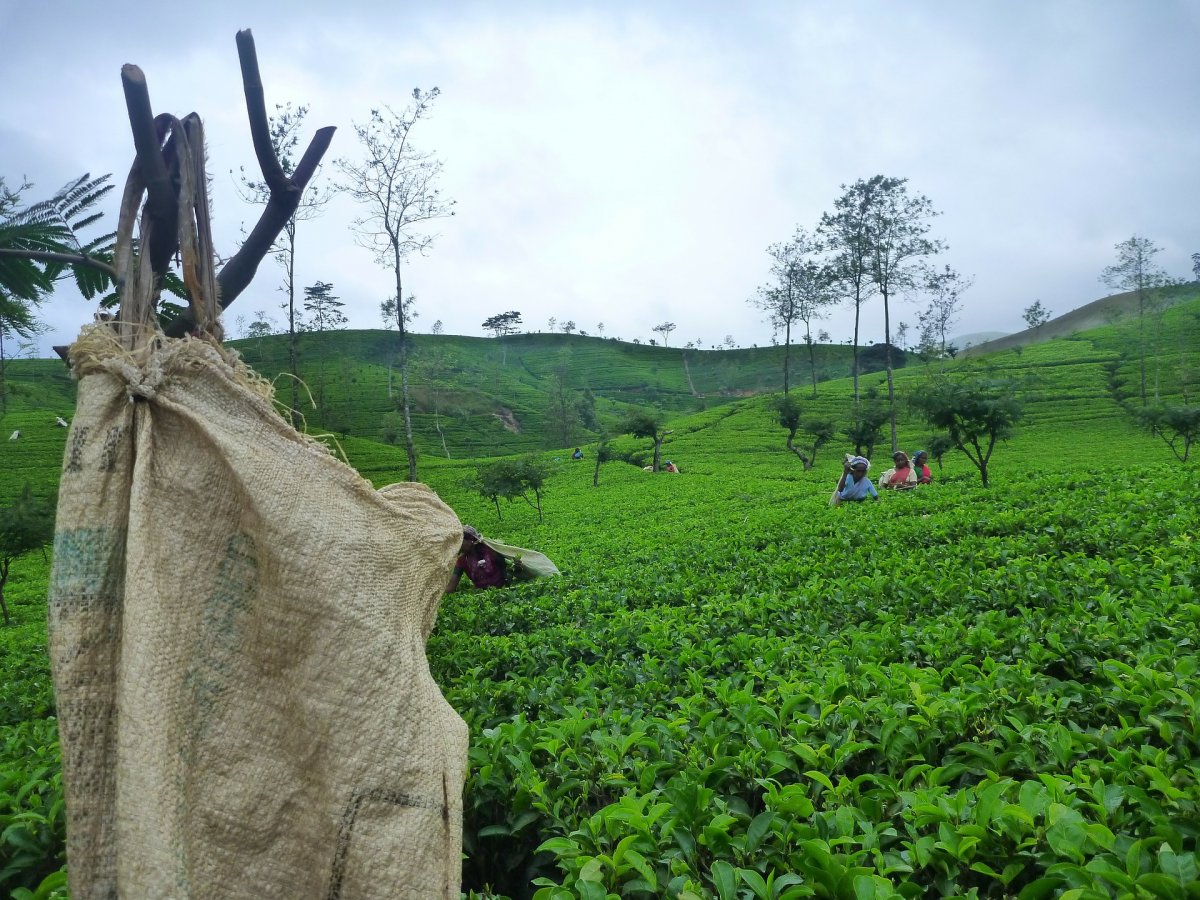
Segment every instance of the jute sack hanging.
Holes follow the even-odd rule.
[[[423,484],[395,485],[381,492],[293,429],[271,406],[269,389],[232,354],[207,338],[166,339],[124,302],[121,321],[88,326],[70,351],[79,389],[61,479],[49,613],[50,639],[67,799],[69,882],[73,898],[458,898],[461,861],[461,795],[466,763],[466,729],[430,676],[423,648],[463,533],[456,515]],[[118,248],[127,290],[153,291],[128,248],[132,214],[126,205]],[[211,328],[215,303],[196,304],[198,322]]]

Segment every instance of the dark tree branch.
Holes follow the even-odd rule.
[[[269,123],[252,34],[248,29],[238,33],[237,39],[249,120],[256,153],[264,179],[270,190],[270,196],[260,218],[239,250],[222,268],[217,278],[221,308],[227,308],[251,282],[261,261],[270,251],[278,235],[297,210],[305,187],[316,171],[331,142],[335,129],[331,125],[316,132],[291,178],[284,174],[270,141]],[[165,329],[168,336],[179,337],[195,327],[194,315],[188,309]]]
[[[144,75],[137,65],[127,64],[122,67],[121,76],[138,164],[147,192],[146,209],[152,223],[149,249],[153,271],[160,275],[166,272],[177,245],[178,198],[169,167],[162,148],[163,138],[169,128],[170,116],[154,117]]]
[[[277,190],[289,191],[290,185],[281,165],[278,160],[271,140],[269,119],[266,110],[265,95],[257,59],[254,40],[250,29],[237,32],[236,39],[254,149],[266,185],[273,193]]]

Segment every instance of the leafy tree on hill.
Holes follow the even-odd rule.
[[[662,335],[663,345],[665,348],[667,345],[669,334],[677,328],[676,324],[668,321],[660,324],[652,328],[653,331]]]
[[[431,153],[419,151],[412,145],[411,132],[420,121],[427,118],[440,91],[436,87],[427,92],[415,87],[410,105],[400,113],[387,106],[372,110],[368,122],[354,126],[364,156],[360,162],[340,158],[335,163],[345,179],[341,187],[367,211],[353,223],[359,243],[374,254],[377,263],[391,270],[395,280],[395,298],[404,297],[402,267],[413,253],[423,254],[436,238],[427,231],[433,221],[454,215],[454,201],[444,197],[436,186],[443,165]],[[410,481],[417,481],[416,454],[412,431],[408,378],[408,345],[405,317],[399,313],[397,320],[401,381],[401,404],[405,422],[405,443]]]
[[[649,439],[653,441],[653,454],[652,471],[656,472],[660,471],[661,453],[661,446],[665,437],[672,432],[664,429],[662,420],[650,412],[640,411],[634,413],[627,419],[623,429],[624,433],[628,433],[637,438]]]
[[[870,254],[870,213],[875,200],[876,184],[860,179],[850,186],[841,185],[843,194],[835,200],[833,213],[823,213],[817,234],[824,246],[831,252],[830,270],[840,297],[854,306],[853,354],[853,399],[856,406],[859,401],[859,344],[861,309],[875,287],[871,277]]]
[[[12,622],[4,593],[12,562],[29,552],[42,549],[54,538],[54,511],[50,504],[35,499],[27,482],[21,494],[12,505],[0,509],[0,608],[6,626]]]
[[[817,377],[812,322],[824,318],[828,308],[838,301],[830,270],[816,258],[822,249],[816,239],[798,227],[791,240],[785,243],[771,245],[767,251],[774,261],[771,270],[775,283],[758,288],[757,296],[749,302],[768,314],[768,319],[773,328],[784,332],[784,394],[788,393],[790,386],[790,361],[791,329],[796,323],[803,322],[805,326],[804,340],[808,350],[814,398],[817,394]]]
[[[802,407],[793,395],[784,394],[776,397],[769,405],[779,425],[788,432],[786,445],[788,450],[794,453],[801,461],[805,470],[810,470],[815,463],[818,450],[833,440],[837,431],[836,426],[832,421],[812,419],[802,421]],[[804,431],[810,439],[809,445],[803,448],[795,446],[796,433]]]
[[[964,276],[947,265],[941,271],[929,270],[925,280],[925,290],[928,295],[928,306],[918,317],[919,333],[918,342],[922,353],[942,359],[947,358],[948,352],[946,340],[949,329],[957,320],[961,307],[962,296],[974,283],[974,276]]]
[[[940,377],[925,385],[912,399],[912,404],[932,426],[943,430],[953,445],[967,456],[980,472],[983,487],[989,486],[988,466],[997,443],[1010,437],[1023,415],[1022,405],[1016,394],[1016,383],[1006,379],[988,379],[976,377],[960,380]]]
[[[265,310],[256,310],[254,313],[254,320],[249,323],[246,330],[246,338],[256,340],[259,344],[259,350],[261,354],[261,339],[274,333],[274,328]]]
[[[890,314],[890,301],[896,294],[912,291],[917,287],[924,269],[923,261],[945,249],[945,242],[928,237],[931,219],[938,215],[927,196],[909,194],[906,179],[876,175],[869,181],[873,185],[872,202],[868,211],[868,265],[870,277],[883,301],[884,317],[884,353],[887,378],[891,447],[893,452],[897,449],[896,399],[893,372],[893,345]]]
[[[487,319],[482,323],[482,327],[493,332],[493,336],[498,340],[504,337],[515,333],[522,320],[521,312],[514,310],[492,316]],[[502,340],[500,344],[502,351],[502,365],[506,365],[507,346]]]
[[[851,418],[843,433],[854,446],[856,454],[869,458],[873,455],[874,447],[883,435],[883,427],[889,416],[888,408],[879,402],[875,389],[873,388],[865,393],[863,402],[853,409]]]
[[[502,459],[482,466],[468,479],[467,486],[474,490],[482,497],[494,503],[498,519],[502,519],[499,500],[503,499],[512,502],[519,498],[524,500],[537,510],[539,523],[543,521],[542,499],[549,472],[548,465],[536,456],[528,455],[519,459]]]
[[[1162,289],[1176,283],[1152,260],[1162,250],[1150,240],[1136,235],[1114,246],[1118,257],[1117,263],[1105,268],[1099,279],[1114,290],[1133,292],[1137,300],[1138,323],[1138,343],[1141,401],[1144,408],[1148,403],[1146,362],[1150,342],[1146,333],[1146,322],[1148,317],[1155,316],[1154,339],[1158,334],[1158,322],[1157,315],[1161,313],[1162,305],[1159,299]]]
[[[860,370],[862,374],[867,374],[886,370],[889,355],[892,361],[893,369],[903,368],[907,365],[908,359],[907,353],[899,348],[880,343],[871,345],[863,349],[859,358]],[[871,399],[877,399],[877,392],[873,388],[867,392]]]
[[[348,318],[340,311],[344,305],[339,298],[332,294],[332,284],[320,281],[304,289],[305,298],[303,308],[310,317],[310,322],[314,330],[321,334],[327,330],[335,330],[345,325]],[[325,372],[325,355],[320,355],[319,374],[316,395],[316,401],[320,415],[323,419],[326,413],[325,394],[326,383]]]
[[[1040,300],[1035,300],[1035,302],[1023,310],[1023,318],[1026,324],[1029,329],[1037,329],[1048,322],[1052,316],[1052,312],[1042,304]]]
[[[518,311],[514,310],[494,315],[485,320],[482,324],[483,328],[492,332],[494,337],[498,338],[515,333],[522,320],[522,314]]]
[[[336,296],[332,294],[333,287],[331,283],[320,281],[304,289],[305,298],[303,308],[309,314],[312,328],[319,332],[343,328],[349,320],[341,311],[345,304]]]
[[[598,486],[600,469],[602,463],[609,462],[617,457],[606,438],[600,442],[595,451],[595,463],[593,477],[593,486]]]
[[[1134,417],[1153,434],[1163,440],[1180,462],[1188,463],[1191,447],[1200,440],[1200,406],[1168,405],[1156,404],[1133,410]]]
[[[569,351],[565,351],[563,356],[551,371],[549,395],[547,401],[547,417],[552,427],[556,447],[567,447],[571,445],[581,424],[578,403],[570,388],[571,372],[569,358]]]

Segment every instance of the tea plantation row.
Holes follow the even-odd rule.
[[[958,453],[949,455],[933,487],[859,506],[827,507],[844,446],[825,447],[814,470],[804,473],[760,397],[675,420],[664,451],[684,468],[680,476],[652,475],[624,463],[607,463],[592,486],[594,447],[582,463],[560,458],[548,485],[545,523],[522,503],[495,509],[461,485],[475,463],[424,457],[420,472],[465,520],[500,538],[547,551],[565,572],[560,578],[489,592],[463,591],[446,599],[428,651],[434,675],[471,728],[463,888],[476,896],[573,897],[1200,896],[1197,851],[1200,828],[1200,622],[1196,468],[1173,465],[1164,445],[1136,429],[1106,392],[1101,365],[1117,355],[1100,332],[971,364],[999,374],[1032,374],[1027,423],[995,455],[991,491]],[[63,811],[53,704],[45,653],[47,560],[35,554],[16,563],[6,592],[17,620],[0,638],[0,895],[62,897]],[[24,434],[5,448],[0,496],[12,496],[27,479],[40,494],[52,494],[66,433],[48,407],[10,411],[4,421]],[[403,476],[403,450],[351,436],[340,443],[357,468],[379,485]],[[848,406],[844,384],[824,385],[810,412],[843,419]],[[911,451],[926,441],[928,429],[904,416],[900,443]],[[922,372],[902,377],[902,394],[919,389]],[[625,436],[619,449],[649,448]]]
[[[508,526],[554,552],[568,574],[558,581],[448,598],[429,649],[434,672],[473,732],[467,804],[467,881],[473,889],[544,898],[624,896],[755,897],[941,895],[1195,896],[1200,822],[1200,617],[1195,480],[1164,467],[1038,477],[1015,490],[986,492],[966,480],[858,507],[831,509],[808,486],[731,477],[611,475],[620,503],[578,500],[556,530]]]

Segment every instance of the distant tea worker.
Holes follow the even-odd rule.
[[[867,476],[870,466],[870,461],[861,456],[854,456],[844,462],[844,470],[837,486],[836,495],[839,502],[855,502],[864,501],[869,498],[879,501],[879,495],[874,485]]]
[[[506,566],[505,558],[486,544],[478,530],[469,525],[464,525],[462,544],[446,593],[457,591],[462,575],[466,574],[476,588],[485,588],[502,586],[505,582]]]
[[[879,489],[908,490],[914,488],[917,483],[917,476],[906,453],[897,449],[893,454],[893,468],[887,470],[879,477]]]

